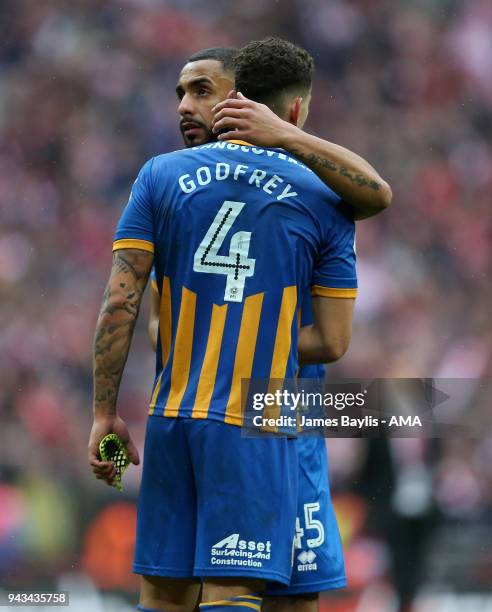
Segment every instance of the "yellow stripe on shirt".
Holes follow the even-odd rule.
[[[278,390],[282,390],[289,357],[291,352],[292,336],[292,328],[297,308],[297,286],[284,287],[281,304],[277,326],[275,342],[270,373],[270,380],[268,389],[268,393],[274,393]],[[270,407],[265,406],[263,416],[267,418],[277,418],[280,414],[280,406],[274,405]]]
[[[254,145],[251,143],[242,140],[234,139],[233,139],[225,141],[234,144],[242,145],[245,146],[249,146],[253,147]]]
[[[336,298],[355,298],[357,295],[357,288],[330,288],[322,286],[316,285],[312,285],[311,292],[313,296],[327,297]]]
[[[192,418],[207,418],[210,404],[215,385],[218,366],[227,312],[228,305],[219,306],[215,304],[213,306],[208,338],[207,345],[196,393],[195,403],[192,414]]]
[[[281,306],[278,321],[273,355],[270,374],[270,379],[284,379],[291,348],[292,326],[297,306],[297,287],[295,286],[285,287],[283,291]]]
[[[154,413],[158,395],[160,390],[162,381],[163,371],[161,371],[154,389],[149,407],[149,411],[148,414],[151,415]]]
[[[259,326],[264,295],[264,292],[246,297],[244,303],[240,328],[236,349],[231,388],[224,419],[225,423],[238,425],[242,425],[244,413],[241,402],[242,395],[241,390],[242,379],[249,379],[251,375]]]
[[[170,282],[170,278],[166,276],[163,278],[162,291],[160,305],[160,310],[159,327],[161,344],[162,360],[162,365],[165,369],[169,356],[171,343],[172,329],[171,293]]]
[[[171,317],[171,300],[170,281],[169,277],[164,277],[162,288],[162,295],[160,299],[160,307],[159,330],[161,343],[162,363],[163,370],[162,370],[153,393],[149,409],[149,415],[153,414],[155,409],[165,367],[166,367],[169,356],[171,341],[172,326]],[[156,287],[154,291],[158,292],[156,281],[152,280]]]
[[[120,239],[113,242],[113,251],[123,249],[137,249],[146,251],[154,253],[154,244],[150,241],[139,239]]]
[[[177,417],[179,408],[188,383],[192,352],[196,302],[196,294],[183,286],[179,317],[175,339],[171,377],[171,386],[168,398],[164,412],[164,416],[169,417]]]

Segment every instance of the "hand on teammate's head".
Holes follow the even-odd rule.
[[[217,104],[213,109],[212,130],[219,140],[239,139],[260,147],[282,147],[282,137],[291,129],[295,127],[282,119],[266,105],[246,98],[241,92],[230,91],[227,99]]]

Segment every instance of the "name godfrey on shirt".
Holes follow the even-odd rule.
[[[182,192],[188,194],[194,191],[200,186],[205,186],[214,181],[235,180],[247,180],[248,184],[252,185],[270,195],[275,193],[277,202],[298,195],[290,183],[285,183],[284,179],[277,174],[270,174],[266,171],[258,168],[252,168],[248,165],[239,163],[231,164],[224,162],[218,162],[211,165],[203,165],[194,170],[193,174],[187,173],[180,176],[178,182]],[[265,155],[269,157],[274,156],[283,161],[297,165],[310,172],[308,168],[293,158],[280,151],[264,149],[227,142],[218,142],[204,145],[197,148],[215,148],[233,150],[240,148],[243,152],[251,153],[256,156]]]

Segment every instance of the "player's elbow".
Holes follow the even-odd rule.
[[[358,202],[357,205],[353,203],[354,209],[354,220],[363,220],[377,215],[387,209],[391,205],[393,198],[392,191],[390,185],[380,178],[379,178],[372,183],[376,186],[372,192],[370,198],[365,197],[363,202]]]
[[[392,190],[389,184],[385,181],[381,179],[379,185],[377,203],[381,212],[390,206],[392,202],[393,196]]]
[[[391,205],[393,197],[392,191],[390,185],[385,181],[379,177],[373,183],[378,187],[375,188],[372,196],[370,202],[367,202],[366,206],[359,210],[359,214],[358,218],[363,219],[381,213]]]
[[[337,361],[345,355],[349,347],[350,341],[350,334],[346,334],[342,336],[326,338],[322,342],[321,353],[322,361],[325,363],[331,363]]]

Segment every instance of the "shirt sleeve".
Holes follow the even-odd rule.
[[[356,256],[355,249],[355,225],[351,208],[343,203],[333,209],[334,213],[330,226],[327,230],[316,265],[313,272],[312,289],[312,295],[325,297],[352,298],[357,296]]]
[[[151,172],[153,161],[152,158],[141,169],[133,185],[129,200],[122,214],[117,227],[113,244],[113,251],[119,249],[134,248],[154,252],[154,219]]]

